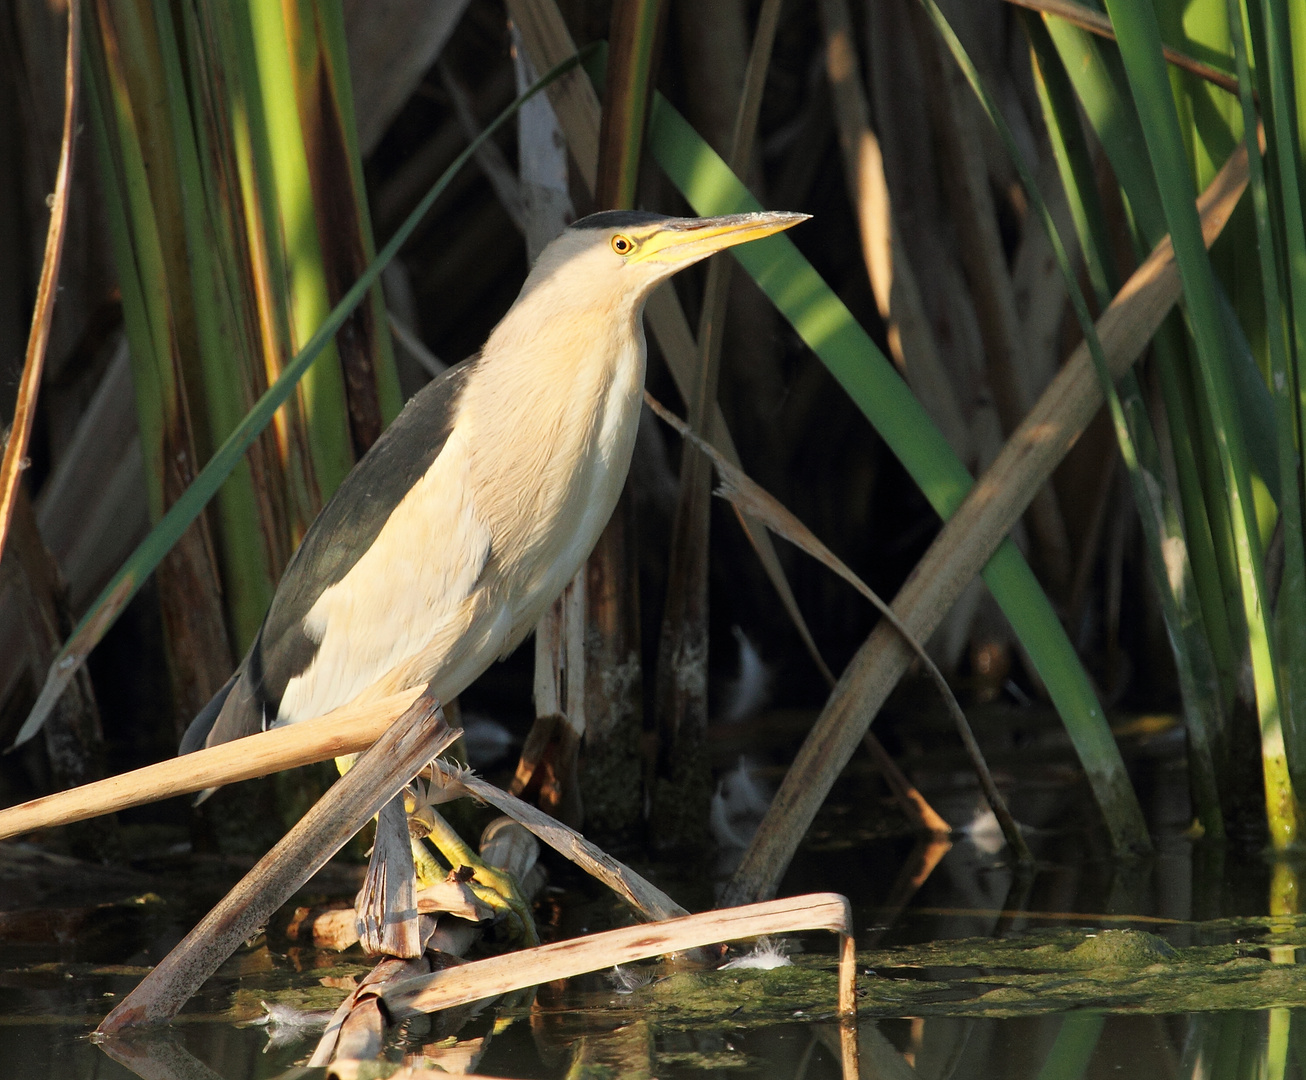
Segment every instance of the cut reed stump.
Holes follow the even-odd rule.
[[[410,958],[384,957],[336,1010],[308,1063],[310,1067],[330,1067],[331,1075],[350,1076],[365,1072],[367,1064],[379,1056],[392,1018],[381,1002],[389,986],[456,965],[481,934],[481,917],[441,907],[438,923],[429,928],[430,916],[422,919],[422,942],[424,953]],[[539,842],[528,830],[507,816],[492,821],[481,834],[480,855],[487,865],[511,874],[528,903],[543,885],[543,875],[532,875],[539,856]],[[443,1011],[437,1030],[437,1038],[457,1033],[473,1012],[469,1006]],[[422,911],[422,897],[430,888],[418,892],[418,910]],[[449,881],[450,887],[466,888]],[[493,917],[488,908],[484,917]]]

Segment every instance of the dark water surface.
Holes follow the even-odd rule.
[[[913,779],[958,831],[950,845],[920,843],[906,833],[868,762],[852,763],[792,866],[781,894],[838,890],[853,900],[858,945],[862,1076],[904,1080],[1034,1080],[1306,1077],[1306,972],[1306,917],[1298,916],[1298,868],[1269,858],[1254,837],[1218,847],[1192,835],[1181,744],[1172,722],[1140,719],[1120,732],[1158,846],[1155,855],[1126,864],[1111,859],[1089,798],[1055,726],[1000,714],[982,718],[981,742],[1040,863],[1031,874],[1016,875],[959,755],[901,749]],[[356,948],[340,954],[289,943],[274,925],[233,957],[168,1030],[100,1047],[88,1034],[240,873],[238,863],[196,857],[174,842],[127,868],[106,868],[64,859],[36,846],[0,845],[0,1078],[252,1079],[323,1074],[303,1069],[320,1028],[294,1023],[333,1008],[371,966]],[[486,1004],[453,1036],[425,1017],[409,1023],[392,1038],[387,1059],[517,1078],[839,1077],[833,941],[814,933],[787,941],[791,964],[771,970],[687,971],[649,963],[620,981],[602,973],[540,988],[532,1001]],[[545,934],[559,938],[623,923],[622,911],[567,867],[550,860],[553,884],[539,907]],[[733,858],[727,850],[711,865],[636,865],[690,908],[708,907]],[[344,866],[323,872],[300,901],[351,894],[359,869]],[[776,784],[784,762],[750,747],[755,782]],[[718,748],[723,773],[731,768],[739,749],[726,738]]]

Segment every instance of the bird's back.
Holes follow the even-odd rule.
[[[283,718],[282,701],[289,685],[312,666],[320,644],[306,630],[305,619],[324,592],[347,578],[365,552],[371,549],[397,507],[438,458],[450,436],[458,402],[479,358],[475,356],[453,367],[419,391],[345,479],[307,531],[286,568],[259,633],[236,674],[190,725],[180,749],[184,753],[258,731]]]

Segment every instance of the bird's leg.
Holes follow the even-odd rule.
[[[414,861],[419,884],[432,883],[445,879],[447,873],[421,841],[422,836],[427,837],[455,871],[466,866],[471,872],[471,878],[467,883],[477,897],[507,918],[512,937],[533,946],[539,943],[530,906],[524,901],[512,874],[487,865],[428,802],[416,800],[406,793],[405,802],[410,805],[409,829],[413,840]]]

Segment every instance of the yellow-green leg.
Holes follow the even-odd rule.
[[[477,897],[496,911],[506,916],[511,937],[528,945],[539,944],[531,908],[522,897],[512,875],[485,863],[431,805],[406,798],[410,813],[409,825],[413,838],[414,862],[419,885],[444,880],[449,872],[439,864],[419,838],[425,835],[454,870],[463,867],[471,869],[472,877],[468,884]]]
[[[464,866],[472,870],[472,877],[468,884],[477,897],[506,918],[511,939],[529,946],[539,945],[539,940],[530,906],[525,902],[512,875],[486,864],[431,805],[417,794],[410,785],[404,792],[416,877],[419,886],[443,881],[448,874],[423,843],[421,837],[427,837],[454,870]],[[353,755],[335,759],[338,770],[342,776],[353,765]]]

